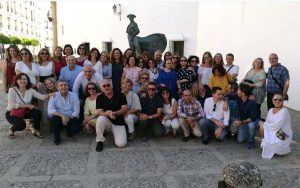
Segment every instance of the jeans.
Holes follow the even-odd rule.
[[[254,144],[255,140],[256,130],[257,132],[258,126],[258,120],[254,120],[256,121],[250,122],[247,124],[242,124],[238,129],[237,141],[240,142],[238,143],[245,142],[247,139],[249,144]]]
[[[214,135],[215,133],[215,131],[218,127],[215,123],[205,118],[202,118],[199,122],[200,126],[199,126],[202,132],[203,136],[203,140],[208,140],[210,135]],[[222,128],[221,135],[215,139],[219,140],[223,140],[225,138],[226,134],[227,130],[226,132],[226,127]]]
[[[272,99],[274,95],[275,94],[269,93],[267,91],[267,106],[268,110],[274,107],[274,105]]]

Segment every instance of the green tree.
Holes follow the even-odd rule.
[[[31,45],[36,46],[40,44],[39,40],[34,38],[32,39],[31,40]]]
[[[25,47],[29,47],[27,46],[31,45],[31,39],[27,38],[23,37],[25,38],[21,38],[21,44]]]
[[[1,44],[3,49],[5,49],[4,46],[4,44],[9,44],[10,42],[9,36],[8,38],[6,35],[2,34],[0,34],[0,44]],[[2,54],[2,51],[0,55],[1,55],[1,59],[2,58],[4,54]]]
[[[10,44],[16,44],[14,45],[21,44],[21,39],[20,39],[16,36],[11,36],[9,37],[10,41]]]

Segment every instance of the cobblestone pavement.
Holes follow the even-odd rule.
[[[292,145],[292,152],[286,156],[277,156],[270,160],[262,160],[260,147],[250,151],[245,144],[237,144],[234,138],[230,138],[221,143],[213,142],[206,146],[202,144],[200,139],[191,139],[188,143],[183,143],[180,138],[167,137],[156,139],[151,139],[145,144],[138,139],[129,143],[126,148],[120,149],[114,147],[111,136],[105,144],[104,151],[100,153],[95,152],[96,143],[93,135],[80,134],[72,138],[68,138],[63,134],[62,142],[60,146],[53,145],[51,134],[47,134],[45,139],[38,139],[32,136],[29,131],[17,132],[14,140],[8,139],[8,124],[4,117],[6,106],[6,94],[0,93],[0,100],[0,169],[0,188],[48,188],[52,187],[59,188],[85,188],[108,187],[136,188],[147,187],[168,188],[211,187],[217,187],[217,182],[222,179],[221,171],[226,164],[237,159],[243,159],[259,166],[263,175],[263,187],[286,187],[291,188],[300,187],[300,150],[299,146],[300,138],[300,119],[299,112],[290,111],[293,119],[294,141]],[[257,137],[256,144],[258,145],[260,141]]]

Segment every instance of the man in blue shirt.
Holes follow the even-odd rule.
[[[290,78],[289,76],[289,72],[286,67],[285,67],[279,63],[278,62],[278,58],[277,54],[273,53],[272,52],[269,56],[269,61],[271,66],[268,70],[267,79],[267,102],[268,110],[274,107],[272,99],[274,94],[277,93],[282,93],[284,98],[286,98],[289,86],[289,82]]]
[[[75,57],[72,55],[71,55],[67,57],[67,64],[69,65],[61,69],[60,75],[59,78],[61,80],[66,80],[68,83],[68,90],[71,91],[72,91],[73,85],[75,81],[75,80],[79,73],[83,71],[83,67],[79,66],[75,64]]]
[[[49,100],[48,107],[48,115],[50,118],[53,127],[54,137],[54,143],[59,146],[61,138],[60,135],[60,131],[61,127],[67,127],[67,133],[69,137],[72,137],[74,133],[78,133],[80,130],[79,114],[80,108],[79,99],[77,95],[75,93],[68,91],[68,85],[67,81],[63,80],[59,80],[58,83],[58,89],[59,91],[55,93],[54,97],[53,97]]]
[[[239,98],[237,99],[240,113],[240,120],[236,120],[233,122],[233,126],[236,126],[238,130],[238,137],[237,139],[240,143],[245,141],[248,140],[248,149],[253,149],[255,145],[255,135],[258,128],[258,117],[256,101],[254,100],[249,100],[249,97],[252,93],[252,89],[248,85],[241,83],[239,86],[238,92],[238,96]]]

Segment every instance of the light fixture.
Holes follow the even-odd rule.
[[[112,8],[114,13],[114,15],[119,15],[120,20],[121,22],[121,4],[116,4],[118,5],[114,4]]]

